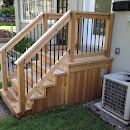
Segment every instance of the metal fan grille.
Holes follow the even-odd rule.
[[[126,99],[128,86],[123,85],[119,83],[112,81],[108,79],[106,79],[105,88],[104,97],[103,106],[104,106],[108,108],[114,112],[120,115],[120,116],[124,116],[125,108]]]

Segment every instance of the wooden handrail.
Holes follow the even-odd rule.
[[[47,13],[48,17],[48,18],[53,19],[59,19],[64,15],[61,13]]]
[[[109,19],[109,18],[112,13],[105,13],[91,12],[87,12],[83,11],[85,12],[81,11],[76,11],[76,17],[79,18],[83,18],[96,19]]]
[[[69,22],[70,18],[71,11],[67,11],[52,27],[37,40],[24,54],[20,57],[19,58],[16,62],[15,60],[15,64],[18,65],[22,62],[25,61],[25,63],[29,62],[31,59],[32,58],[36,55],[36,52],[37,54],[40,50],[42,48],[58,33],[63,27],[64,26]]]
[[[4,51],[5,49],[7,53],[12,47],[13,47],[23,38],[35,27],[39,24],[38,23],[42,21],[44,13],[42,13],[31,22],[23,29],[15,36],[6,44],[0,49],[0,52]]]

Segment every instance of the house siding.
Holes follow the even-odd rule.
[[[128,16],[130,16],[130,11],[117,11],[115,12],[111,11],[115,14],[114,18],[113,29],[111,45],[110,56],[114,58],[114,60],[112,66],[112,72],[126,71],[130,71],[130,62],[129,58],[130,54],[130,21],[128,21]],[[120,54],[115,54],[115,50],[116,48],[120,48]],[[113,0],[112,3],[115,1],[120,1],[118,0]],[[121,1],[123,0],[119,0]]]
[[[21,9],[20,0],[14,0],[15,2],[15,9],[16,23],[16,31],[17,33],[23,29],[23,28],[27,26],[29,22],[23,22],[21,19]],[[77,10],[82,11],[83,9],[83,0],[77,1],[79,0],[68,0],[68,10]]]

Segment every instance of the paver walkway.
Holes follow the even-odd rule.
[[[0,98],[0,120],[5,117],[11,114],[10,110],[8,108],[4,102],[3,101],[1,97]]]

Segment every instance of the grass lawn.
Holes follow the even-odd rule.
[[[15,26],[15,22],[9,22],[5,23],[0,23],[0,26],[11,26],[11,23],[14,27]]]
[[[35,129],[42,130],[111,130],[115,129],[113,128],[98,118],[94,116],[93,115],[90,111],[86,110],[83,106],[79,105],[76,105],[72,107],[63,106],[65,107],[59,107],[42,112],[34,115],[30,115],[25,117],[20,120],[17,119],[17,118],[12,115],[1,120],[0,121],[0,129],[3,130],[9,130],[7,129],[16,130],[29,130],[27,129],[33,130],[37,130]]]

